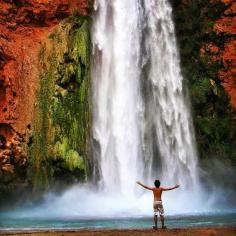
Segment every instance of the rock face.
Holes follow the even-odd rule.
[[[31,164],[29,152],[35,140],[35,127],[34,120],[37,112],[40,112],[37,106],[39,98],[39,93],[42,89],[42,85],[41,76],[44,70],[43,66],[39,60],[40,51],[45,44],[50,41],[49,36],[58,26],[63,19],[73,15],[88,15],[89,5],[87,0],[20,0],[5,0],[0,2],[0,180],[0,195],[7,193],[16,186],[28,186],[33,184],[32,180],[28,181],[27,172]]]
[[[229,162],[231,166],[235,166],[236,156],[236,147],[235,92],[235,79],[236,81],[235,69],[235,1],[227,0],[216,0],[212,1],[204,0],[195,1],[189,0],[172,0],[174,20],[176,25],[176,33],[180,48],[180,52],[182,67],[182,71],[188,83],[192,105],[193,119],[195,127],[198,147],[201,160],[207,159],[221,159],[224,163]]]
[[[229,95],[231,104],[234,109],[236,110],[236,2],[232,0],[223,0],[221,1],[228,6],[226,10],[224,11],[222,15],[216,22],[214,26],[214,30],[216,31],[219,36],[223,34],[231,36],[228,39],[224,44],[224,48],[220,51],[219,60],[221,60],[224,66],[224,67],[219,73],[219,75],[222,81],[222,83],[225,89]]]
[[[48,187],[55,186],[57,180],[60,180],[60,186],[64,182],[70,184],[77,180],[85,180],[86,176],[86,162],[88,159],[89,137],[91,115],[90,102],[90,80],[89,71],[90,51],[89,18],[78,16],[74,16],[68,18],[59,24],[49,36],[40,49],[38,57],[40,86],[37,95],[34,107],[34,111],[32,131],[32,142],[29,146],[28,151],[29,164],[28,171],[28,179],[31,180],[36,191],[42,190]]]

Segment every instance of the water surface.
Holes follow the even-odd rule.
[[[148,229],[152,227],[153,223],[152,217],[142,217],[142,216],[134,218],[129,217],[111,218],[101,218],[103,219],[89,218],[85,219],[73,217],[43,218],[29,218],[25,217],[21,218],[17,218],[12,215],[10,216],[1,212],[0,217],[0,231],[11,230],[45,230],[49,229],[68,230],[103,229]],[[170,228],[176,228],[199,227],[210,227],[214,226],[218,227],[222,226],[227,227],[236,227],[236,212],[225,212],[223,213],[214,213],[190,215],[182,215],[166,216],[166,225]]]

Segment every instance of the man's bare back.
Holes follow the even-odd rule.
[[[162,192],[165,191],[173,190],[174,189],[179,187],[179,185],[177,185],[171,188],[165,188],[161,187],[155,188],[157,187],[153,188],[152,188],[154,199],[154,201],[162,201],[161,196],[162,196]]]
[[[154,201],[161,201],[162,199],[161,198],[162,192],[162,188],[160,187],[158,188],[153,188],[153,191]]]

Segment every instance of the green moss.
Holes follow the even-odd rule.
[[[51,185],[56,181],[57,176],[66,175],[71,175],[74,179],[78,179],[82,180],[86,178],[87,154],[88,154],[87,145],[89,139],[91,119],[89,93],[90,93],[89,62],[90,45],[89,32],[89,19],[77,16],[69,18],[65,21],[49,36],[50,42],[41,49],[39,53],[39,58],[42,65],[40,80],[40,88],[38,95],[35,119],[33,127],[33,144],[29,151],[30,159],[30,166],[28,169],[28,175],[36,189],[46,188]]]
[[[55,158],[60,157],[63,159],[65,156],[70,147],[68,138],[66,137],[64,138],[62,138],[62,142],[57,141],[54,147],[54,156]]]
[[[58,43],[61,42],[62,42],[60,37],[60,33],[56,30],[54,32],[49,35],[49,39]]]
[[[55,145],[54,148],[54,160],[62,160],[64,163],[64,167],[69,170],[72,171],[76,169],[81,169],[79,170],[84,171],[85,169],[85,163],[83,159],[76,150],[69,148],[71,147],[69,139],[67,137],[62,139],[62,143],[58,141]]]
[[[210,80],[207,78],[197,78],[197,82],[193,84],[193,86],[191,88],[191,93],[193,100],[195,104],[202,104],[207,103],[208,95],[210,95],[212,90],[211,91]]]
[[[88,22],[89,21],[84,21],[81,26],[80,28],[75,31],[75,37],[73,37],[73,46],[72,55],[73,55],[80,60],[83,65],[87,65],[89,62],[90,55],[89,54],[89,47],[88,49],[87,44],[89,41]]]
[[[77,152],[74,150],[70,150],[66,153],[65,158],[65,163],[69,170],[71,170],[71,171],[75,169],[75,168],[79,168],[80,170],[84,170],[85,168],[85,166],[83,158],[79,156],[78,152]]]

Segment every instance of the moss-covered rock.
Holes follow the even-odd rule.
[[[224,11],[229,7],[221,1],[217,0],[213,1],[201,0],[172,0],[174,18],[179,46],[182,65],[182,71],[190,89],[190,94],[192,102],[193,117],[196,133],[196,138],[201,159],[212,158],[217,158],[222,160],[231,162],[231,165],[236,166],[236,127],[235,112],[230,106],[229,99],[221,83],[219,75],[219,70],[224,70],[224,66],[219,59],[219,53],[223,48],[228,39],[233,36],[224,33],[220,34],[216,34],[213,27],[215,22],[222,16]]]
[[[40,88],[37,95],[37,102],[35,105],[35,114],[33,128],[33,142],[29,151],[30,160],[29,158],[30,165],[28,169],[28,176],[31,181],[36,191],[41,191],[51,186],[56,182],[58,178],[63,182],[63,176],[70,182],[86,179],[88,149],[91,121],[90,94],[90,79],[89,75],[90,53],[89,18],[78,16],[74,16],[62,22],[49,36],[49,40],[41,48],[39,53],[40,79]]]

